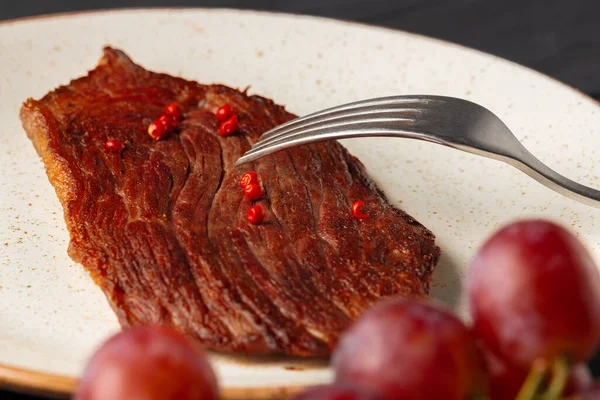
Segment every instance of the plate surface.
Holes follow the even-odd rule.
[[[308,17],[228,10],[152,10],[88,13],[0,23],[0,258],[0,382],[57,391],[70,391],[87,358],[100,342],[120,328],[104,296],[82,269],[67,257],[68,235],[62,217],[62,211],[42,165],[20,125],[17,112],[26,97],[36,98],[93,68],[107,44],[123,49],[143,67],[207,83],[221,83],[241,88],[251,85],[250,92],[266,95],[298,115],[354,100],[394,94],[435,94],[461,97],[483,104],[502,118],[529,150],[555,170],[586,185],[600,187],[600,163],[595,163],[600,112],[596,103],[567,86],[513,63],[459,46],[411,34],[338,21]],[[571,227],[587,243],[597,259],[600,252],[600,231],[596,225],[600,212],[556,194],[508,165],[431,144],[406,140],[381,138],[348,140],[343,143],[364,162],[373,177],[393,202],[434,231],[444,254],[434,277],[433,294],[466,317],[466,310],[460,292],[466,267],[478,244],[496,227],[514,218],[530,216],[548,217]],[[243,359],[213,355],[226,398],[254,398],[264,394],[327,381],[332,377],[323,360],[302,362],[283,358]]]

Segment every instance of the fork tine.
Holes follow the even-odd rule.
[[[253,149],[257,149],[268,146],[274,141],[280,138],[289,138],[301,133],[314,126],[336,126],[335,124],[346,123],[352,121],[357,121],[354,123],[364,122],[391,120],[401,122],[410,120],[414,120],[414,117],[422,113],[423,109],[411,108],[400,108],[396,109],[392,108],[383,109],[370,106],[364,108],[348,111],[341,111],[314,118],[311,118],[300,124],[279,130],[277,134],[266,137],[263,135],[258,142],[254,144]]]
[[[285,123],[262,135],[259,141],[244,155],[236,161],[235,165],[240,165],[280,150],[302,144],[334,139],[339,139],[369,135],[374,136],[402,136],[406,133],[414,137],[424,134],[410,130],[402,130],[403,126],[415,125],[416,120],[409,117],[421,114],[439,103],[445,103],[444,98],[433,96],[391,96],[360,101],[331,108],[308,115]],[[358,126],[367,123],[369,128],[358,128]],[[374,113],[380,117],[373,118]],[[428,140],[425,134],[423,140]]]
[[[270,138],[283,132],[308,122],[315,121],[320,117],[324,116],[326,117],[332,114],[336,115],[346,111],[350,112],[359,109],[398,105],[407,108],[412,105],[418,106],[432,102],[437,100],[432,99],[428,99],[412,96],[391,96],[389,97],[377,98],[359,101],[322,110],[287,122],[263,134],[261,140]]]
[[[414,120],[409,119],[391,118],[383,119],[369,119],[368,127],[356,127],[365,121],[363,120],[353,120],[349,119],[339,123],[331,124],[327,126],[320,125],[298,132],[291,137],[286,136],[274,139],[270,141],[269,146],[258,148],[253,147],[237,160],[236,166],[246,163],[276,152],[295,146],[329,140],[368,136],[397,137],[419,137],[423,140],[433,141],[428,135],[409,128],[414,127]]]

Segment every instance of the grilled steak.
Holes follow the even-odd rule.
[[[28,100],[20,110],[24,128],[44,162],[48,176],[62,204],[70,238],[69,255],[84,266],[104,292],[123,327],[141,324],[167,324],[195,337],[208,347],[219,350],[311,356],[328,354],[345,328],[372,304],[386,296],[426,295],[439,252],[432,233],[405,213],[393,207],[371,181],[361,163],[335,141],[313,144],[275,154],[236,169],[234,163],[264,131],[295,117],[270,100],[218,85],[205,85],[144,70],[120,51],[107,48],[97,68],[87,75],[53,91],[40,100]],[[160,116],[166,104],[177,102],[185,114],[178,132],[159,142],[152,139],[146,131],[148,124]],[[253,226],[245,217],[252,202],[245,197],[238,179],[248,170],[257,171],[265,196],[254,203],[262,205],[266,215],[264,222]],[[221,138],[215,112],[219,106],[230,103],[239,118],[239,129],[235,134]],[[355,200],[365,200],[364,210],[370,218],[356,219],[350,208]],[[121,152],[105,151],[106,140],[119,139],[126,145]]]

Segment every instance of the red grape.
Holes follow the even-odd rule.
[[[338,385],[335,384],[331,385],[325,385],[312,388],[295,397],[294,400],[383,400],[379,397],[372,393],[360,391],[360,390],[347,385]]]
[[[503,360],[497,356],[486,350],[484,353],[490,380],[489,387],[489,396],[490,400],[514,400],[519,392],[526,379],[529,372],[517,366]],[[578,364],[571,369],[566,385],[563,391],[563,395],[568,396],[573,395],[583,390],[591,384],[592,377],[588,367],[584,364]]]
[[[75,395],[75,400],[129,400],[134,399],[157,400],[173,399],[184,400],[216,400],[218,395],[216,379],[202,349],[197,345],[172,329],[160,327],[141,327],[130,329],[113,336],[99,348],[88,363]]]
[[[524,220],[505,227],[489,238],[475,257],[467,277],[467,291],[476,334],[491,351],[527,370],[537,358],[549,360],[565,356],[572,363],[584,362],[592,355],[600,340],[600,275],[590,255],[574,235],[556,224],[541,220]]]
[[[519,367],[509,364],[492,353],[488,351],[484,351],[485,358],[489,375],[489,392],[491,400],[514,400],[525,380],[527,376],[528,372]]]
[[[350,384],[363,389],[377,393],[390,400],[402,399],[423,400],[435,399],[462,400],[486,392],[486,376],[484,364],[471,332],[459,319],[438,306],[421,300],[397,299],[387,301],[377,305],[369,311],[343,335],[333,357],[333,364],[336,374],[336,382]]]

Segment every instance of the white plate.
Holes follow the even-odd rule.
[[[239,11],[194,9],[190,10],[135,10],[68,15],[0,24],[0,260],[0,381],[57,391],[69,391],[89,355],[100,342],[120,328],[103,295],[80,266],[70,260],[66,252],[68,237],[60,206],[44,172],[43,166],[21,127],[17,111],[27,97],[37,97],[94,67],[105,44],[119,47],[148,69],[165,72],[206,83],[220,82],[239,88],[251,85],[251,91],[274,99],[300,115],[348,101],[393,94],[436,94],[462,97],[479,103],[497,113],[532,152],[555,170],[586,185],[599,186],[600,164],[595,162],[600,114],[597,104],[574,90],[537,73],[504,60],[455,45],[407,33],[318,18]],[[343,142],[363,163],[392,200],[436,233],[444,255],[435,274],[433,294],[466,316],[460,290],[466,267],[478,244],[499,224],[523,216],[551,217],[573,228],[598,256],[600,252],[600,231],[595,223],[600,211],[560,196],[508,165],[423,142],[384,138]],[[288,369],[299,362],[286,359],[243,360],[214,357],[226,398],[251,398],[272,390],[326,382],[332,377],[326,366],[306,365],[299,369]]]

